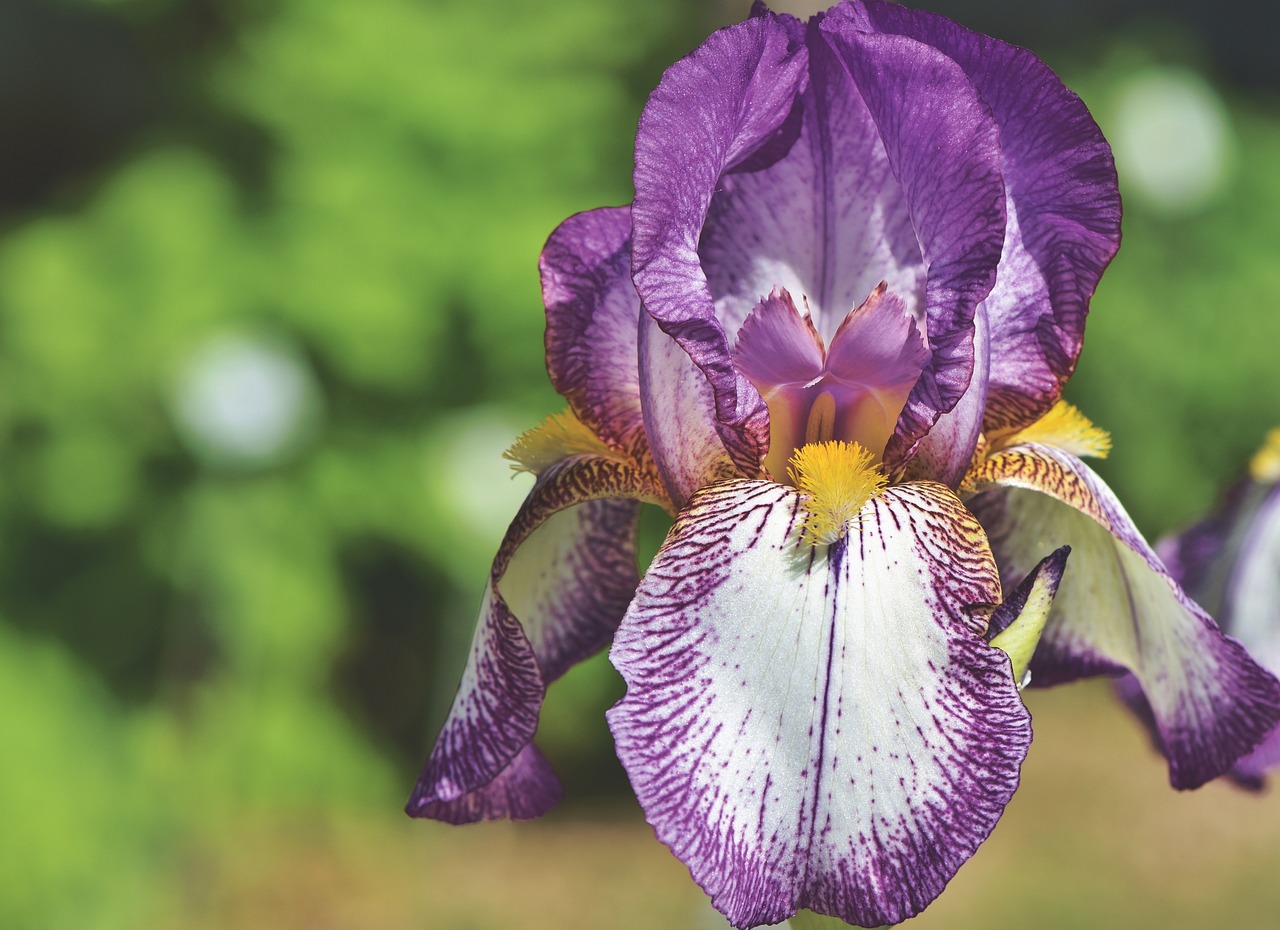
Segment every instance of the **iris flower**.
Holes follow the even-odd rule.
[[[1183,594],[1109,491],[1078,456],[1106,452],[1106,436],[1059,398],[1079,354],[1089,297],[1118,246],[1120,210],[1111,152],[1083,104],[1032,53],[968,31],[941,16],[877,2],[849,2],[804,22],[757,7],[747,21],[721,30],[666,72],[642,113],[635,145],[634,204],[575,215],[554,231],[541,258],[549,374],[570,408],[519,439],[510,456],[538,478],[499,548],[458,696],[408,805],[408,813],[455,822],[540,815],[560,797],[559,783],[533,740],[544,689],[569,667],[608,644],[627,693],[607,715],[618,753],[648,821],[735,927],[779,922],[804,908],[867,927],[896,923],[923,910],[990,832],[1016,788],[1032,730],[1020,693],[1028,654],[1057,590],[1031,674],[1044,682],[1129,670],[1149,701],[1179,787],[1222,774],[1280,720],[1280,685]],[[634,526],[642,502],[667,508],[675,524],[642,579],[637,576]]]
[[[1161,540],[1157,550],[1173,575],[1196,600],[1212,612],[1225,631],[1238,638],[1269,670],[1280,671],[1280,427],[1269,432],[1266,443],[1253,458],[1247,473],[1227,490],[1215,511],[1182,532]],[[1238,761],[1227,776],[1245,788],[1261,789],[1266,774],[1280,765],[1280,727],[1272,730],[1253,752]],[[1120,694],[1150,728],[1151,711],[1133,679],[1127,675],[1116,683]],[[1164,749],[1159,732],[1152,731],[1158,749]]]

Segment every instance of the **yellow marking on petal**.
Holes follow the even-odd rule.
[[[830,441],[834,434],[836,411],[835,399],[829,391],[822,391],[814,401],[810,409],[806,425],[805,443],[820,443]]]
[[[608,446],[574,415],[570,409],[560,413],[549,415],[536,427],[521,434],[513,445],[504,453],[504,457],[511,461],[513,469],[538,475],[557,462],[575,455],[594,455],[615,458],[622,458],[617,451]]]
[[[1251,459],[1249,468],[1251,477],[1256,481],[1262,483],[1275,483],[1280,482],[1280,427],[1272,429],[1268,432],[1263,446]]]
[[[1009,436],[997,438],[993,441],[993,451],[1022,443],[1035,442],[1054,446],[1079,457],[1106,458],[1111,449],[1112,443],[1108,432],[1096,426],[1074,406],[1061,400],[1039,420],[1022,430]]]
[[[802,496],[806,513],[801,530],[803,542],[811,546],[828,545],[845,536],[849,527],[863,507],[887,486],[887,478],[877,465],[875,456],[858,444],[839,441],[806,444],[794,453],[789,463],[788,476]]]

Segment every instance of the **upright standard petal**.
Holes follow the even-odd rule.
[[[453,706],[407,806],[408,814],[458,823],[501,818],[526,819],[544,814],[562,794],[550,765],[532,743],[546,687],[570,667],[606,645],[639,583],[634,550],[638,503],[613,497],[648,498],[646,477],[636,468],[615,460],[577,456],[542,473],[508,531],[493,564],[469,658]]]
[[[631,236],[630,208],[601,208],[568,218],[551,234],[539,261],[547,324],[545,341],[548,372],[554,387],[568,402],[578,419],[609,445],[636,459],[648,458],[639,380],[637,333],[642,308],[630,276]]]
[[[796,490],[768,482],[730,480],[695,494],[651,566],[615,638],[611,657],[627,684],[627,694],[608,714],[620,756],[648,820],[735,927],[778,922],[804,907],[866,926],[896,923],[923,910],[988,835],[1015,789],[1032,733],[1005,655],[984,641],[985,622],[975,608],[999,600],[998,578],[982,529],[947,488],[925,483],[888,488],[867,503],[837,543],[815,547],[800,541],[804,499]]]
[[[1001,163],[1006,186],[1008,223],[996,284],[987,299],[992,356],[986,429],[990,431],[1013,430],[1032,422],[1052,406],[1075,366],[1081,346],[1088,304],[1099,278],[1119,247],[1121,209],[1114,163],[1109,146],[1085,106],[1036,55],[1026,50],[971,31],[940,15],[874,0],[840,8],[842,13],[876,31],[909,36],[937,48],[957,62],[976,86],[999,126]]]
[[[1280,682],[1252,659],[1238,641],[1224,635],[1210,617],[1180,589],[1105,484],[1075,456],[1049,446],[1029,442],[992,454],[970,478],[970,489],[979,494],[969,504],[987,530],[1005,578],[1020,578],[1049,550],[1063,544],[1072,546],[1072,570],[1063,577],[1046,630],[1032,665],[1033,682],[1050,684],[1090,674],[1131,671],[1149,702],[1169,763],[1171,784],[1192,789],[1225,772],[1280,722]]]
[[[908,37],[864,32],[847,13],[857,7],[839,6],[821,22],[821,31],[851,76],[878,129],[890,165],[901,182],[927,268],[925,330],[934,357],[913,390],[884,457],[891,470],[901,466],[941,414],[954,408],[970,385],[974,369],[974,308],[992,291],[1005,233],[1005,190],[1000,161],[999,131],[988,107],[959,65],[937,49]]]
[[[718,321],[697,250],[710,201],[722,176],[789,128],[789,119],[805,81],[806,53],[780,18],[766,13],[717,32],[689,56],[669,68],[645,107],[637,133],[634,177],[636,196],[633,206],[633,275],[645,308],[691,357],[712,387],[716,419],[725,448],[742,473],[756,475],[767,444],[767,410],[752,386],[733,369],[725,329]]]

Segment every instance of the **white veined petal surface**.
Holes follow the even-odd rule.
[[[781,921],[803,907],[868,926],[896,923],[924,909],[988,834],[1013,793],[1030,738],[1029,721],[1004,654],[983,642],[984,622],[968,608],[1000,599],[995,564],[980,526],[946,487],[924,483],[889,488],[865,506],[843,541],[814,548],[799,542],[802,499],[796,490],[767,482],[736,480],[713,486],[694,496],[645,576],[610,653],[629,690],[608,715],[620,755],[649,821],[736,927]]]

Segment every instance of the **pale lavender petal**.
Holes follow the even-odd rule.
[[[642,410],[651,453],[669,498],[676,509],[680,509],[694,492],[717,478],[737,475],[738,471],[720,437],[711,385],[689,356],[672,337],[663,332],[651,316],[643,314],[639,329],[639,361]]]
[[[627,684],[627,694],[608,714],[618,751],[649,822],[736,928],[778,922],[804,907],[865,926],[896,923],[923,910],[988,834],[1014,791],[1032,733],[1005,654],[985,644],[977,606],[996,602],[999,592],[995,568],[981,528],[948,489],[932,483],[891,487],[864,507],[848,538],[816,549],[796,541],[801,502],[795,490],[769,482],[731,481],[698,492],[680,517],[639,588],[610,655]]]
[[[868,29],[910,36],[939,49],[958,63],[978,89],[1000,127],[1001,162],[1007,189],[1008,226],[997,281],[986,302],[991,321],[992,357],[988,406],[988,430],[1029,425],[1054,404],[1079,355],[1089,299],[1120,242],[1120,201],[1111,150],[1084,104],[1030,51],[972,32],[940,15],[874,0],[853,6]]]
[[[767,441],[767,411],[755,388],[733,368],[726,331],[717,318],[697,251],[710,200],[725,174],[766,145],[786,124],[805,81],[805,51],[797,46],[784,23],[769,13],[718,31],[689,56],[669,68],[643,111],[636,139],[633,276],[645,308],[692,358],[713,388],[717,424],[724,447],[743,474],[757,474]]]
[[[929,354],[924,338],[900,295],[884,287],[877,287],[864,302],[845,317],[830,342],[827,354],[827,367],[834,377],[842,381],[888,391],[913,384]]]
[[[769,407],[770,440],[764,468],[774,480],[785,481],[790,457],[804,443],[835,440],[859,444],[879,459],[929,355],[925,342],[899,295],[887,291],[883,283],[837,328],[828,351],[807,315],[802,315],[786,290],[778,289],[752,312],[739,331],[733,354],[734,366],[749,379]]]
[[[906,462],[904,475],[908,478],[934,480],[954,488],[960,485],[971,463],[982,432],[986,403],[990,357],[989,324],[984,305],[979,303],[974,320],[974,371],[969,386],[955,407],[941,415],[918,444],[911,458]]]
[[[638,583],[635,543],[638,503],[610,497],[637,494],[642,477],[618,462],[582,456],[552,467],[540,477],[509,529],[491,571],[469,657],[453,706],[405,810],[411,815],[456,822],[503,817],[524,818],[539,816],[560,798],[561,789],[549,764],[531,745],[546,687],[574,664],[596,652],[609,641]]]
[[[821,30],[850,73],[879,130],[890,165],[901,182],[928,273],[926,292],[925,330],[934,356],[913,391],[884,457],[891,469],[903,464],[938,417],[955,406],[969,386],[974,368],[974,317],[976,305],[988,295],[994,282],[1005,231],[1005,191],[1001,172],[998,128],[987,106],[958,64],[932,47],[903,36],[868,33],[859,28],[856,5],[836,7],[821,23]]]
[[[930,356],[926,342],[914,319],[908,315],[902,298],[882,285],[876,288],[863,304],[848,315],[835,334],[828,350],[823,388],[832,394],[837,412],[835,438],[858,443],[880,458],[894,432],[909,395],[921,376]]]
[[[769,416],[769,443],[763,464],[768,477],[785,482],[791,456],[806,440],[811,409],[817,396],[823,391],[825,348],[808,314],[801,314],[786,289],[777,288],[751,313],[738,331],[732,354],[734,366],[753,384],[767,405]]]
[[[1005,578],[1020,578],[1050,548],[1065,544],[1072,546],[1072,566],[1058,591],[1052,614],[1032,666],[1033,682],[1046,684],[1100,671],[1130,670],[1143,689],[1168,758],[1171,784],[1179,788],[1194,788],[1230,769],[1237,759],[1254,748],[1280,720],[1280,682],[1251,658],[1238,641],[1223,634],[1210,617],[1173,580],[1106,485],[1078,459],[1056,448],[1030,442],[992,455],[974,477],[975,491],[991,488],[969,503],[987,530]]]
[[[539,259],[543,296],[547,316],[546,343],[547,366],[553,386],[568,402],[577,418],[608,444],[638,459],[647,454],[639,389],[637,331],[641,303],[630,278],[630,209],[624,207],[598,209],[570,217],[552,233]]]

